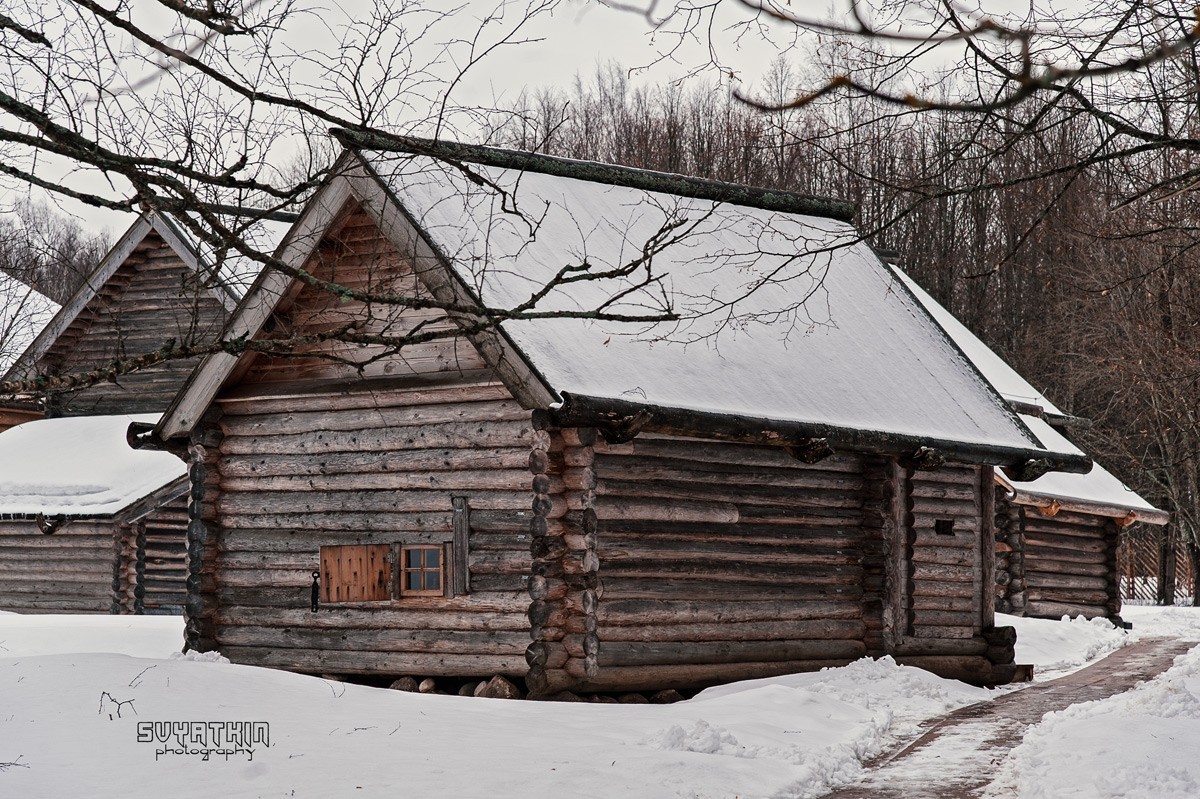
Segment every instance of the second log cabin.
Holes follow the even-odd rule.
[[[138,445],[187,452],[192,480],[186,644],[239,662],[315,673],[524,678],[533,693],[683,688],[811,669],[882,655],[979,683],[1005,682],[1014,673],[1012,629],[993,627],[993,465],[1027,480],[1049,469],[1087,470],[1087,458],[1043,446],[856,237],[840,202],[503,150],[393,139],[385,147],[354,141],[283,243],[279,256],[292,270],[264,272],[238,308],[224,336],[256,342],[249,352],[206,357],[158,425],[133,429]]]
[[[128,453],[121,422],[131,414],[160,415],[199,359],[173,360],[130,371],[127,366],[168,346],[202,346],[215,341],[253,276],[255,263],[237,253],[222,253],[200,242],[180,220],[160,214],[145,214],[134,221],[61,309],[18,317],[21,322],[38,321],[21,339],[23,349],[1,360],[4,381],[24,387],[8,401],[17,422],[46,415],[48,420],[13,430],[0,454],[0,470],[10,477],[0,496],[0,572],[8,581],[0,590],[0,609],[46,612],[182,613],[185,580],[186,482],[173,475],[145,489],[145,494],[123,495],[128,504],[95,503],[88,487],[123,491],[115,465]],[[270,253],[288,225],[260,212],[260,216],[231,217],[226,224],[243,231],[249,244]]]
[[[1120,624],[1121,598],[1118,550],[1122,533],[1134,524],[1165,525],[1170,515],[1152,505],[1097,463],[1087,474],[1050,473],[1030,481],[1021,481],[997,469],[995,476],[997,485],[995,532],[997,610],[1021,616],[1058,619],[1064,615],[1107,618]],[[901,270],[893,266],[893,271],[992,385],[1020,413],[1024,423],[1048,446],[1061,451],[1078,450],[1062,431],[1083,421],[1063,412],[990,349]]]

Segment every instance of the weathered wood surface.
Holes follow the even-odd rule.
[[[119,358],[139,356],[160,349],[171,340],[177,345],[209,343],[218,337],[228,315],[228,307],[219,294],[222,290],[208,285],[204,276],[195,275],[158,234],[152,230],[36,364],[36,372],[65,374],[89,371]],[[193,360],[168,362],[127,375],[116,382],[104,382],[81,390],[59,394],[51,402],[58,412],[73,415],[155,412],[165,409],[197,362]]]
[[[195,608],[206,620],[212,645],[237,662],[314,672],[523,677],[528,667],[523,653],[530,641],[530,524],[535,515],[529,459],[534,434],[529,415],[483,368],[483,362],[464,340],[445,340],[411,348],[368,364],[374,349],[313,344],[298,358],[248,357],[216,401],[221,413],[212,419],[214,477],[205,496],[207,519],[204,563],[194,577],[201,599]],[[454,544],[448,564],[468,567],[469,581],[445,574],[455,596],[331,602],[325,585],[318,613],[310,610],[312,579],[321,547]],[[351,213],[345,222],[353,240],[320,246],[308,268],[320,277],[350,287],[413,293],[418,284],[405,263],[381,241],[362,213]],[[350,302],[302,287],[280,307],[274,329],[302,335],[354,323],[358,332],[400,333],[432,318],[430,312]],[[469,529],[455,531],[455,504],[469,509]]]
[[[984,502],[983,489],[991,493],[990,469],[959,464],[947,464],[934,470],[905,470],[903,510],[906,539],[904,557],[908,587],[903,598],[907,614],[904,641],[919,639],[967,639],[980,635],[983,628],[991,623],[991,609],[983,595],[992,591],[991,569],[984,566],[984,557],[991,558],[991,502]],[[939,525],[950,528],[949,532],[939,531]]]
[[[114,561],[113,524],[105,521],[77,521],[66,524],[51,535],[44,535],[33,520],[0,520],[0,610],[30,613],[111,613],[113,599]]]
[[[1020,525],[1004,542],[1008,551],[998,552],[997,562],[1005,566],[998,574],[1000,591],[1010,606],[1010,612],[1039,617],[1058,618],[1065,614],[1092,617],[1119,617],[1120,605],[1116,551],[1120,533],[1111,519],[1104,516],[1062,511],[1050,516],[1030,506],[1007,511],[1011,528]]]

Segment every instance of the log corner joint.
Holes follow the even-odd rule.
[[[650,409],[644,408],[630,415],[605,414],[597,421],[597,428],[606,442],[610,444],[622,444],[633,440],[654,418],[654,414]]]

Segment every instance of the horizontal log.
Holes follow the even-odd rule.
[[[973,595],[960,597],[948,596],[918,596],[906,597],[903,602],[904,608],[911,608],[918,611],[948,611],[967,612],[974,611],[978,606],[978,601]]]
[[[470,448],[466,449],[448,448],[387,452],[368,451],[324,454],[318,457],[307,454],[242,456],[224,455],[221,460],[220,471],[223,478],[328,475],[350,475],[382,473],[465,471],[495,469],[523,469],[529,457],[528,446],[491,449]]]
[[[839,453],[814,465],[803,464],[790,456],[781,448],[751,444],[743,444],[682,437],[660,436],[643,432],[631,443],[615,446],[596,443],[597,458],[624,456],[636,461],[650,463],[652,459],[664,459],[689,464],[699,463],[722,464],[729,466],[753,466],[815,472],[860,474],[863,469],[863,459],[848,453]]]
[[[528,669],[524,656],[524,646],[518,655],[477,655],[441,653],[429,654],[394,652],[385,653],[293,648],[275,648],[227,645],[220,648],[221,653],[235,663],[285,669],[316,674],[335,673],[396,676],[403,675],[417,675],[439,677],[485,677],[498,674],[512,678],[522,678]]]
[[[979,633],[974,627],[953,627],[933,625],[919,626],[919,620],[918,625],[914,627],[909,636],[914,638],[925,639],[954,639],[971,638]]]
[[[1106,605],[1110,598],[1109,592],[1077,589],[1062,589],[1029,587],[1023,592],[1027,600],[1056,602],[1101,607]]]
[[[265,437],[247,436],[226,436],[219,447],[224,455],[316,454],[366,451],[383,452],[448,448],[509,448],[529,445],[533,432],[527,422],[491,422],[455,423],[391,429],[377,429],[348,432],[314,431],[300,434]]]
[[[690,484],[720,482],[721,485],[757,488],[790,488],[800,490],[829,491],[846,494],[860,494],[867,483],[860,474],[846,471],[823,471],[818,466],[806,467],[797,461],[772,467],[665,458],[617,456],[596,454],[592,466],[598,477],[631,482],[655,481]]]
[[[968,567],[925,563],[915,561],[909,565],[912,579],[918,582],[926,580],[944,582],[974,582],[982,574],[979,567],[972,568]]]
[[[650,524],[641,520],[606,519],[598,521],[602,540],[620,546],[627,542],[645,541],[648,532],[652,532],[654,541],[697,542],[723,542],[768,545],[780,544],[798,546],[830,547],[840,549],[858,549],[866,546],[866,535],[863,528],[827,526],[795,526],[743,523],[714,526],[702,523],[682,522],[657,522]]]
[[[1023,531],[1027,536],[1041,534],[1072,539],[1104,540],[1106,536],[1106,528],[1095,524],[1070,524],[1055,518],[1040,517],[1034,513],[1026,513],[1022,527]]]
[[[220,645],[267,647],[275,649],[294,648],[383,653],[388,652],[509,656],[522,656],[529,643],[528,630],[395,629],[345,628],[334,629],[299,626],[285,627],[251,626],[226,626],[217,624],[216,638]]]
[[[433,512],[423,513],[359,513],[355,512],[254,514],[250,515],[227,513],[221,515],[221,524],[229,529],[285,529],[309,531],[351,532],[358,533],[376,532],[431,531],[447,532],[452,530],[452,513],[448,511],[444,513]]]
[[[754,581],[693,581],[674,579],[654,579],[611,577],[605,571],[602,578],[606,601],[644,599],[713,601],[724,600],[736,602],[775,599],[780,595],[781,588],[777,582],[766,583]],[[786,587],[786,596],[798,600],[842,599],[857,601],[863,596],[863,588],[855,582],[844,584],[815,584],[802,579]]]
[[[222,493],[216,503],[220,514],[236,515],[293,513],[298,514],[322,514],[334,512],[348,512],[389,514],[393,513],[406,514],[436,511],[452,507],[452,499],[457,491],[444,488],[424,490],[331,491],[261,491],[250,493],[227,491]],[[518,510],[529,508],[532,498],[528,491],[473,491],[470,497],[472,503],[491,509]]]
[[[657,502],[628,500],[605,497],[598,497],[594,504],[595,511],[601,519],[616,518],[632,520],[675,522],[696,522],[716,524],[731,524],[739,521],[739,512],[738,507],[730,503],[682,502]]]
[[[963,501],[951,499],[940,499],[913,497],[906,502],[906,510],[918,517],[924,516],[942,519],[964,519],[973,520],[977,519],[980,513],[980,507],[977,501]]]
[[[918,480],[912,483],[909,492],[914,501],[923,500],[952,500],[966,503],[977,508],[978,498],[978,490],[974,482],[952,483],[933,483]]]
[[[811,565],[823,564],[836,565],[858,565],[864,556],[861,549],[850,547],[831,547],[784,543],[778,541],[761,544],[720,541],[681,541],[643,536],[640,541],[626,538],[615,540],[611,536],[601,535],[597,552],[603,562],[612,563],[685,559],[700,556],[714,561],[727,560],[737,563],[750,558],[759,563]]]
[[[229,494],[257,494],[273,492],[349,491],[387,490],[402,491],[422,489],[459,492],[474,491],[511,491],[530,494],[533,477],[525,470],[487,469],[481,470],[430,471],[385,471],[351,474],[313,474],[284,476],[222,477],[221,490]]]
[[[1107,618],[1109,614],[1106,606],[1036,600],[1026,602],[1025,615],[1029,617],[1056,619],[1066,616],[1074,617],[1081,616],[1088,618]]]
[[[912,561],[916,563],[965,567],[973,567],[980,562],[980,554],[975,548],[953,547],[913,546]]]
[[[111,595],[88,597],[61,596],[55,597],[42,597],[23,595],[9,596],[0,591],[0,610],[16,613],[31,614],[83,613],[109,614],[112,600]]]
[[[948,639],[928,639],[906,638],[895,645],[893,654],[897,656],[913,656],[932,655],[936,656],[957,655],[984,655],[989,647],[988,642],[981,637],[975,636],[970,638]]]
[[[278,413],[313,412],[332,410],[491,401],[508,399],[512,396],[503,385],[490,377],[490,369],[474,373],[467,372],[460,379],[454,374],[440,375],[433,381],[421,378],[401,378],[260,385],[247,384],[221,395],[217,401],[225,415],[266,415]]]
[[[628,498],[632,500],[658,500],[665,504],[673,504],[680,500],[755,505],[770,507],[805,509],[842,508],[856,509],[862,507],[863,499],[855,493],[771,487],[738,486],[727,488],[715,485],[711,481],[690,483],[677,481],[632,481],[610,479],[601,477],[597,480],[595,490],[598,498]]]
[[[899,664],[923,669],[944,678],[957,680],[977,685],[989,685],[993,677],[993,664],[982,656],[960,655],[945,655],[911,656],[907,655],[895,658]]]
[[[1108,589],[1109,583],[1107,577],[1096,577],[1080,575],[1050,573],[1036,570],[1030,565],[1025,574],[1026,582],[1030,589],[1068,589],[1072,590],[1104,592]]]
[[[752,624],[739,624],[726,621],[709,623],[679,623],[632,626],[600,625],[598,633],[605,647],[614,642],[736,642],[769,640],[788,641],[813,639],[826,640],[850,639],[861,640],[867,631],[862,620],[825,620],[758,621]],[[579,618],[568,622],[566,629],[573,633],[583,633],[585,629],[584,619]]]
[[[613,600],[606,598],[599,603],[596,612],[596,620],[606,628],[625,626],[648,626],[718,622],[729,625],[773,621],[788,622],[826,619],[843,620],[859,619],[862,615],[862,606],[855,600],[755,600],[734,602],[690,600],[660,601],[634,600]]]
[[[911,588],[911,593],[914,597],[952,597],[972,599],[975,595],[974,581],[945,581],[929,579],[923,579],[914,583]]]
[[[850,659],[810,660],[780,662],[627,667],[608,667],[600,670],[592,677],[587,677],[582,661],[569,660],[563,670],[547,671],[548,686],[551,691],[559,690],[620,692],[633,691],[653,691],[669,688],[692,690],[735,681],[775,676],[784,674],[819,671],[824,668],[846,665]]]
[[[982,611],[977,607],[967,611],[949,611],[922,609],[913,609],[914,624],[918,626],[933,627],[955,627],[974,628],[981,625]]]
[[[677,643],[614,642],[605,640],[601,644],[597,660],[602,671],[605,667],[704,664],[777,661],[855,659],[866,654],[864,642],[853,640],[699,642]]]
[[[863,572],[860,566],[783,564],[779,565],[755,561],[742,563],[734,569],[698,555],[695,559],[678,559],[659,561],[605,561],[602,565],[602,577],[606,582],[610,579],[672,579],[683,581],[739,582],[752,580],[780,586],[790,586],[799,584],[820,585],[858,585],[861,581]]]
[[[1105,563],[1084,563],[1076,561],[1065,561],[1027,555],[1025,562],[1025,573],[1030,576],[1044,574],[1072,575],[1107,579],[1116,579],[1116,573]]]
[[[1085,564],[1101,565],[1107,562],[1107,550],[1094,547],[1076,547],[1048,546],[1042,543],[1026,541],[1023,551],[1026,559],[1038,560],[1045,559],[1062,562]]]
[[[429,405],[406,405],[395,407],[380,405],[370,408],[321,411],[299,411],[253,415],[228,415],[221,418],[220,427],[228,436],[268,436],[302,434],[311,431],[353,431],[383,428],[397,428],[463,422],[474,423],[523,422],[528,420],[530,413],[513,400],[484,402],[465,402]]]

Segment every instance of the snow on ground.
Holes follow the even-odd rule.
[[[1070,620],[1057,620],[1024,618],[997,613],[996,626],[1013,626],[1017,629],[1016,662],[1022,664],[1033,664],[1035,682],[1053,679],[1078,669],[1133,640],[1131,635],[1104,619],[1087,620],[1081,617]]]
[[[208,657],[171,657],[181,638],[181,621],[172,617],[30,616],[0,614],[0,795],[34,797],[131,795],[190,797],[461,795],[499,797],[815,797],[856,777],[862,761],[916,734],[922,721],[995,694],[884,661],[863,660],[843,668],[716,687],[675,705],[614,705],[523,702],[410,694],[243,666]],[[1053,758],[1041,759],[1060,737],[1091,736],[1081,747],[1111,743],[1107,761],[1079,753],[1079,769],[1107,775],[1114,756],[1133,758],[1167,734],[1181,753],[1156,790],[1156,799],[1198,795],[1200,729],[1200,653],[1185,657],[1174,684],[1147,690],[1098,724],[1091,716],[1066,716],[1013,767],[1010,782],[1034,771],[1034,789],[1060,784]],[[1080,622],[1041,622],[1003,618],[1020,626],[1024,659],[1045,666],[1083,662],[1125,634]],[[1200,611],[1140,608],[1134,625],[1200,634]],[[268,739],[230,742],[226,734],[240,731]],[[1047,791],[1020,797],[1113,795]],[[207,726],[164,726],[170,722],[218,722]],[[232,722],[263,722],[267,727],[233,727]]]
[[[1187,799],[1200,795],[1200,648],[1178,657],[1172,669],[1128,692],[1100,701],[1083,703],[1046,715],[1040,724],[1030,730],[1004,763],[987,796],[1038,799]]]

